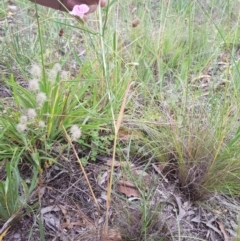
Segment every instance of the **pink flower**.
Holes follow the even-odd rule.
[[[88,12],[89,11],[89,7],[85,4],[80,4],[82,5],[75,5],[72,11],[68,12],[72,15],[77,16],[81,18],[83,18],[84,14]]]

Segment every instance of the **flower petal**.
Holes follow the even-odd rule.
[[[82,5],[75,5],[72,11],[69,12],[71,15],[78,16],[82,18],[83,18],[84,14],[88,12],[89,11],[89,7],[85,4],[80,4]]]
[[[80,11],[85,14],[86,13],[89,11],[89,7],[85,4],[78,5],[79,7],[79,11]]]

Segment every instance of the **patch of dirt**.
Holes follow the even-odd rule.
[[[40,205],[31,213],[26,215],[9,230],[4,240],[22,241],[29,240],[41,240],[41,222],[45,240],[71,241],[86,240],[92,241],[109,240],[115,241],[126,240],[151,240],[163,240],[170,241],[179,239],[179,232],[183,241],[191,241],[197,238],[202,240],[217,241],[233,241],[237,231],[237,216],[239,211],[240,203],[224,196],[218,195],[205,202],[193,203],[179,190],[177,181],[170,181],[166,175],[163,179],[163,174],[157,171],[155,163],[143,171],[141,166],[131,163],[126,163],[120,167],[117,162],[114,171],[114,183],[112,191],[111,206],[108,217],[109,233],[104,237],[104,226],[106,219],[106,190],[109,179],[110,166],[108,161],[98,161],[85,167],[86,172],[98,204],[97,206],[92,196],[86,180],[74,155],[60,157],[60,161],[45,168],[37,188],[31,198],[30,203],[40,201]],[[118,185],[129,185],[139,191],[124,195]],[[25,167],[21,169],[23,176],[29,177],[29,169]],[[126,175],[126,165],[129,169]]]

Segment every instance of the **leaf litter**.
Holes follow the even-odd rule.
[[[156,164],[150,165],[146,170],[136,164],[126,165],[131,174],[126,175],[125,170],[117,164],[114,170],[115,183],[113,187],[112,205],[109,214],[109,240],[129,240],[126,238],[131,238],[131,240],[142,240],[143,236],[141,232],[141,228],[147,216],[149,225],[148,234],[151,240],[159,240],[160,236],[166,240],[178,240],[178,225],[180,225],[182,240],[193,240],[192,237],[202,238],[204,240],[231,240],[236,234],[236,226],[234,226],[233,217],[237,215],[239,209],[235,203],[230,203],[226,197],[222,196],[215,196],[209,201],[204,202],[205,207],[192,203],[180,190],[176,181],[168,177],[164,172],[159,175],[160,169],[156,169]],[[45,190],[41,192],[41,203],[40,216],[38,214],[30,213],[24,217],[14,226],[7,233],[4,240],[28,240],[29,236],[29,230],[32,230],[32,235],[29,240],[41,240],[39,226],[40,218],[42,217],[45,236],[45,240],[91,240],[95,241],[102,240],[107,240],[103,236],[103,226],[105,218],[106,199],[104,198],[109,177],[109,165],[104,161],[88,164],[85,169],[98,201],[100,208],[100,217],[83,175],[79,168],[74,155],[70,154],[71,160],[67,162],[66,157],[53,164],[44,170],[41,186]],[[147,207],[145,217],[141,205],[147,199],[146,203]],[[26,169],[26,176],[29,177],[29,170]],[[221,206],[219,199],[223,201]],[[32,199],[37,199],[34,195]]]

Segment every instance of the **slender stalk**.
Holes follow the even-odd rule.
[[[99,216],[100,216],[100,208],[98,202],[94,193],[91,185],[88,178],[84,168],[81,161],[78,156],[78,154],[69,136],[66,131],[66,130],[63,125],[62,127],[63,129],[68,142],[70,145],[74,153],[75,157],[76,157],[82,171],[86,180],[90,191],[94,201],[97,207]]]
[[[42,67],[43,79],[45,86],[46,84],[46,74],[44,61],[43,52],[43,46],[42,39],[41,28],[39,19],[38,14],[38,8],[35,0],[35,7],[37,18],[36,16],[38,28],[39,41],[41,50],[41,57]]]
[[[112,105],[112,100],[110,88],[109,81],[110,80],[109,76],[109,72],[107,68],[106,53],[104,42],[104,31],[102,19],[102,14],[100,6],[98,8],[99,21],[98,22],[99,24],[100,36],[101,54],[103,66],[103,72],[105,80],[107,87],[107,92],[109,101],[111,105],[111,111],[114,127],[115,129],[115,118],[114,111]]]

